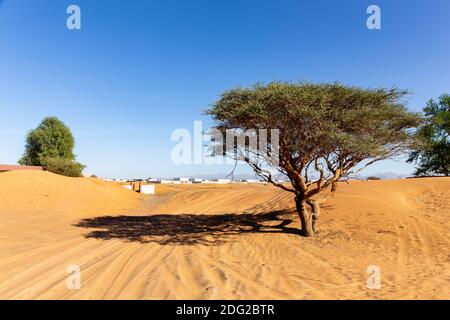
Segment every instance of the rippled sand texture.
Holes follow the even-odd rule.
[[[299,221],[294,211],[291,195],[271,186],[261,185],[223,185],[157,186],[158,196],[142,196],[114,184],[94,179],[67,178],[44,172],[11,172],[0,174],[0,299],[372,299],[423,299],[450,299],[450,179],[444,178],[368,182],[356,181],[341,185],[337,195],[324,206],[318,236],[312,240],[298,236]],[[368,290],[366,270],[371,264],[381,267],[381,290]],[[78,265],[81,270],[81,290],[71,290],[66,287],[69,265]]]

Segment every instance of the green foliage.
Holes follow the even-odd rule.
[[[450,176],[450,94],[444,94],[439,97],[438,103],[432,98],[424,109],[425,118],[426,120],[417,132],[416,136],[417,140],[414,151],[410,155],[408,162],[417,164],[415,175],[419,176],[434,175],[432,174]]]
[[[273,82],[266,85],[258,84],[249,88],[237,88],[223,93],[220,99],[205,113],[212,116],[217,124],[215,128],[221,131],[238,128],[246,131],[253,129],[280,129],[280,165],[277,169],[287,175],[293,183],[295,194],[305,196],[311,196],[350,173],[353,168],[364,161],[368,164],[400,154],[410,147],[412,140],[412,131],[420,122],[419,115],[408,111],[403,100],[408,92],[396,89],[367,89],[345,86],[338,83],[324,84]],[[321,178],[316,190],[309,192],[311,179],[307,174],[314,170]],[[262,164],[249,163],[256,172],[261,175]],[[271,180],[266,173],[266,180]]]
[[[219,101],[214,104],[207,112],[224,127],[248,129],[275,128],[282,130],[289,141],[296,151],[305,152],[311,149],[335,149],[337,145],[343,149],[364,154],[370,157],[383,155],[387,148],[404,141],[409,135],[403,128],[415,126],[418,120],[417,114],[409,113],[400,100],[407,92],[394,89],[387,90],[383,89],[370,90],[353,87],[348,87],[338,84],[312,84],[306,83],[296,84],[277,82],[266,85],[257,85],[251,88],[238,88],[224,93]]]
[[[85,166],[75,161],[67,159],[59,158],[47,158],[45,165],[48,171],[58,174],[70,177],[83,177],[82,172]]]
[[[20,164],[25,165],[34,165],[36,166],[45,165],[45,159],[50,158],[61,158],[71,160],[75,160],[75,156],[72,151],[74,147],[74,139],[69,129],[65,124],[55,117],[49,117],[44,119],[36,129],[30,131],[27,136],[26,141],[25,153],[19,161]]]
[[[49,171],[64,175],[77,177],[81,175],[82,170],[85,169],[83,165],[75,161],[75,156],[73,152],[74,144],[74,138],[69,128],[61,121],[55,117],[46,117],[39,125],[36,129],[30,131],[27,136],[25,150],[24,154],[19,161],[20,165],[45,166]]]

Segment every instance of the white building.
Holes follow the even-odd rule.
[[[174,184],[175,182],[176,181],[163,179],[159,182],[162,184]]]
[[[141,185],[141,193],[146,194],[155,194],[155,185]]]
[[[231,179],[215,179],[213,180],[209,183],[220,184],[226,184],[231,183]]]
[[[189,184],[190,182],[189,178],[174,178],[173,181],[175,182],[179,182],[181,184]]]

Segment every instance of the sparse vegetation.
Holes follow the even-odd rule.
[[[221,97],[206,113],[212,116],[216,123],[215,129],[221,131],[225,141],[227,130],[237,130],[259,135],[259,129],[279,129],[279,148],[270,143],[262,150],[250,142],[242,146],[235,143],[224,143],[224,148],[213,151],[217,154],[248,163],[255,172],[268,182],[294,195],[296,206],[302,225],[302,235],[313,236],[317,230],[316,223],[320,213],[320,205],[336,191],[339,181],[375,162],[395,156],[405,151],[410,147],[413,135],[410,130],[420,124],[420,117],[406,109],[403,99],[408,92],[395,89],[366,89],[345,86],[337,83],[328,84],[292,83],[274,82],[267,85],[259,84],[249,88],[238,88],[223,93]],[[289,178],[290,185],[279,183],[273,178],[274,172],[281,172]],[[268,158],[276,153],[279,159],[275,166]]]

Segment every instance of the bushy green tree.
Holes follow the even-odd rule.
[[[19,161],[21,165],[44,166],[49,170],[57,173],[72,176],[80,176],[84,166],[75,161],[75,156],[73,152],[74,144],[74,138],[69,128],[61,121],[55,117],[46,117],[39,125],[36,129],[30,131],[26,138],[26,143],[24,155]]]
[[[408,162],[417,164],[415,176],[438,175],[450,176],[450,94],[442,94],[437,102],[432,98],[424,109],[425,119],[424,123],[417,132],[417,142],[415,146],[415,150],[411,153]]]
[[[274,82],[267,85],[259,84],[250,88],[237,88],[223,93],[220,98],[206,113],[212,116],[216,123],[215,130],[223,134],[213,148],[215,155],[227,156],[236,160],[248,163],[255,172],[268,182],[294,195],[296,206],[302,225],[302,235],[313,236],[316,231],[316,224],[320,211],[320,205],[337,189],[339,181],[375,162],[395,156],[407,150],[412,140],[411,129],[416,127],[420,121],[419,115],[410,112],[405,108],[404,98],[407,92],[395,89],[366,89],[345,86],[337,83],[326,84],[294,83]],[[279,145],[275,147],[272,140],[268,136],[267,143],[261,150],[261,137],[257,137],[258,144],[248,143],[244,145],[236,143],[227,143],[227,132],[231,130],[250,132],[248,141],[261,133],[261,129],[278,129]],[[277,172],[281,172],[289,178],[290,185],[277,182],[272,176]],[[271,161],[276,152],[279,161]]]

